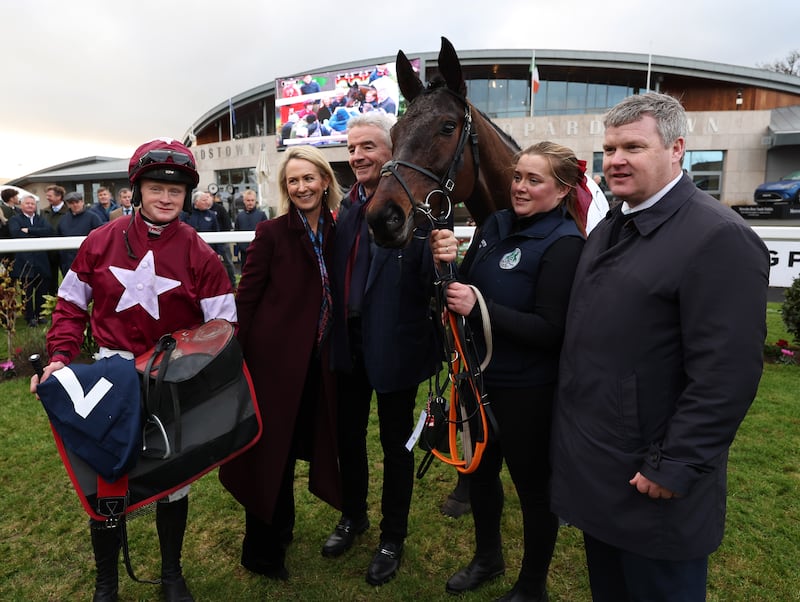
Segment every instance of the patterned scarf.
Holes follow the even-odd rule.
[[[320,350],[330,328],[330,321],[332,313],[332,297],[330,283],[323,255],[323,229],[324,221],[322,212],[320,212],[319,220],[317,230],[317,234],[315,235],[308,222],[306,215],[301,211],[297,209],[298,214],[302,221],[310,239],[316,255],[322,283],[323,295],[318,322],[316,342],[316,350]]]

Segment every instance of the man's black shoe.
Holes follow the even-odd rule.
[[[446,591],[451,594],[458,594],[476,589],[488,581],[504,574],[505,567],[502,555],[496,554],[495,556],[489,557],[476,557],[464,568],[452,575],[446,584]]]
[[[396,576],[400,563],[404,544],[387,541],[382,541],[378,547],[367,570],[366,580],[370,585],[377,586],[385,584]]]
[[[337,557],[350,549],[357,535],[364,533],[370,527],[368,518],[365,516],[360,520],[355,521],[347,517],[343,516],[328,539],[322,547],[322,555],[326,557]]]

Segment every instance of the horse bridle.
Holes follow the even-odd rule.
[[[471,108],[465,97],[446,88],[442,88],[456,98],[465,106],[464,123],[455,153],[448,169],[443,176],[439,176],[428,169],[408,161],[392,159],[384,164],[381,170],[381,176],[393,175],[406,193],[415,211],[425,216],[430,222],[433,227],[444,224],[451,217],[453,204],[450,196],[455,186],[456,173],[468,141],[471,145],[475,178],[476,183],[479,176],[478,132],[473,131],[473,124]],[[430,191],[423,202],[416,202],[410,188],[397,169],[401,166],[409,168],[437,182],[438,187]],[[441,211],[437,217],[432,214],[430,199],[436,193],[442,194],[447,201],[446,210]]]

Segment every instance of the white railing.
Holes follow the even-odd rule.
[[[800,274],[800,227],[792,226],[754,226],[753,230],[762,238],[769,250],[771,258],[770,287],[788,287]],[[85,237],[48,237],[46,238],[20,239],[0,239],[0,253],[10,253],[23,251],[75,249],[79,247]],[[254,231],[200,233],[200,237],[209,243],[219,243],[230,242],[239,243],[251,241],[254,236]],[[474,233],[474,227],[466,226],[458,226],[454,229],[457,237],[464,241],[469,241]]]
[[[66,237],[55,237],[36,238],[0,239],[0,253],[5,253],[23,251],[50,250],[77,249],[86,237],[81,236]],[[218,232],[200,233],[201,238],[210,243],[235,242],[250,242],[254,237],[254,231],[232,231],[230,232]]]
[[[768,248],[771,260],[770,277],[770,287],[789,287],[795,278],[800,277],[800,226],[752,226],[754,230],[764,242]],[[474,227],[455,227],[454,232],[461,242],[468,242],[472,238]]]

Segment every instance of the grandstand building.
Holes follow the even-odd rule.
[[[800,77],[760,69],[679,58],[626,53],[535,49],[531,50],[458,50],[468,90],[468,99],[524,147],[545,138],[572,147],[594,175],[602,173],[603,112],[627,96],[653,89],[679,97],[689,113],[690,126],[684,167],[698,185],[727,205],[751,204],[755,187],[800,168]],[[299,74],[277,74],[277,79],[231,96],[198,118],[185,133],[185,141],[195,153],[203,187],[215,187],[232,202],[246,187],[259,191],[261,203],[275,216],[278,203],[277,173],[283,150],[290,144],[311,143],[319,145],[331,161],[343,186],[353,182],[342,130],[334,130],[334,115],[324,108],[348,84],[372,84],[371,78],[392,83],[395,57],[377,57],[331,66],[314,67]],[[59,183],[72,190],[79,180],[82,187],[117,183],[108,170],[115,166],[102,157],[95,174],[85,161],[31,174],[12,183],[32,189],[33,183]],[[407,56],[418,66],[423,82],[434,77],[438,51]],[[307,122],[298,116],[312,110],[318,118]],[[396,106],[401,114],[404,104],[394,86]],[[304,87],[309,75],[318,86]],[[323,130],[322,140],[313,140],[317,130]],[[80,175],[72,178],[72,166]]]

